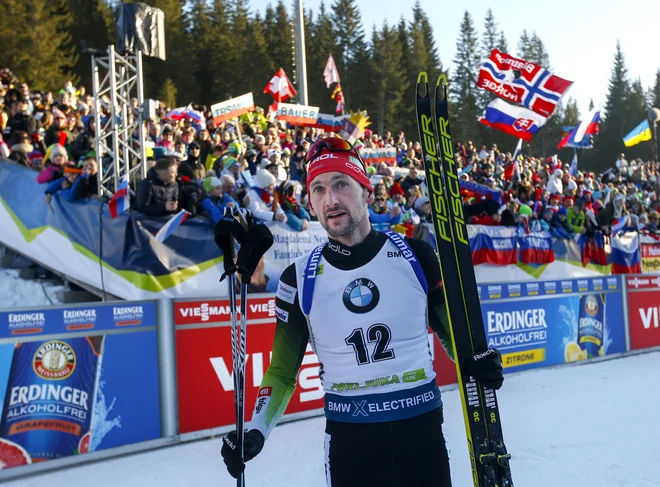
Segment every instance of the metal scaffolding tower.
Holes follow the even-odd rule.
[[[114,46],[110,45],[107,50],[107,55],[92,54],[94,112],[96,131],[95,150],[99,167],[98,174],[99,195],[112,195],[125,175],[129,175],[129,180],[146,177],[145,132],[143,120],[143,106],[144,100],[142,66],[142,53],[122,55],[116,52]],[[131,98],[137,98],[137,107],[132,106]]]

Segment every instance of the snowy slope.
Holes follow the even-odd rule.
[[[20,279],[16,270],[6,269],[0,269],[0,309],[39,306],[50,306],[51,304],[44,293],[44,289],[50,299],[55,305],[60,303],[56,296],[57,291],[63,288],[62,286],[54,286],[46,283],[42,289],[42,284],[37,281]]]
[[[660,486],[660,441],[660,423],[657,419],[657,406],[660,402],[660,351],[620,359],[569,367],[530,372],[508,377],[499,396],[506,440],[513,457],[512,468],[516,487],[643,487]],[[39,487],[56,483],[67,487],[98,486],[140,487],[145,486],[189,487],[204,486],[235,487],[235,482],[226,472],[220,456],[221,441],[216,439],[201,441],[6,483],[14,487]],[[246,483],[249,487],[323,487],[323,418],[316,418],[283,425],[275,429],[261,455],[247,465]],[[445,412],[445,431],[450,451],[454,487],[471,486],[466,443],[458,390],[444,392]]]

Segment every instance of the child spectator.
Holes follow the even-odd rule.
[[[214,177],[204,179],[203,185],[203,189],[206,196],[202,201],[202,206],[203,210],[207,211],[211,220],[216,223],[223,217],[226,207],[236,209],[240,206],[237,201],[231,195],[235,183],[232,177],[228,175],[224,175],[221,179]]]
[[[296,199],[295,195],[298,183],[288,180],[287,180],[278,187],[278,199],[287,218],[287,225],[297,231],[304,231],[308,228],[309,220],[311,219],[309,214],[299,203]]]
[[[63,177],[63,168],[67,161],[68,154],[63,146],[59,144],[55,144],[49,147],[44,158],[45,163],[43,169],[37,177],[37,182],[40,184],[45,184]]]
[[[80,185],[81,175],[83,171],[81,168],[78,168],[74,165],[66,165],[64,168],[64,177],[58,179],[51,182],[47,187],[45,191],[46,197],[46,203],[50,205],[52,199],[52,195],[59,192],[61,197],[66,201],[72,202],[78,199],[78,188]]]
[[[274,190],[276,179],[271,173],[264,169],[260,169],[257,173],[257,182],[258,186],[251,188],[248,195],[250,199],[249,208],[255,217],[265,221],[271,221],[275,220],[284,223],[288,220],[278,201]]]

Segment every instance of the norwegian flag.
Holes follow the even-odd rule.
[[[289,80],[286,74],[282,68],[280,67],[268,84],[264,89],[264,93],[269,93],[277,103],[282,102],[292,97],[295,97],[297,93],[292,84]]]
[[[479,87],[488,90],[509,101],[523,105],[545,117],[549,117],[554,111],[558,103],[574,82],[560,78],[541,66],[506,54],[494,49],[489,57],[481,67],[477,83]]]

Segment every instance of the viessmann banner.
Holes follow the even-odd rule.
[[[626,276],[628,313],[630,331],[631,349],[635,350],[660,346],[660,276],[644,275]]]
[[[234,424],[234,393],[233,386],[229,300],[213,300],[179,301],[174,304],[175,317],[179,406],[179,427],[182,434]],[[246,369],[246,421],[250,420],[260,383],[270,363],[276,322],[274,293],[248,296],[247,358]],[[319,364],[317,356],[308,345],[298,374],[296,388],[286,411],[286,415],[313,410],[322,410],[324,394],[319,376]],[[438,375],[438,384],[455,383],[454,364],[446,357],[438,340],[429,334],[430,345],[434,358],[434,365]]]
[[[161,437],[157,360],[155,304],[150,302],[3,312],[0,316],[0,337],[15,339],[0,346],[0,464],[7,468],[155,439]],[[114,334],[104,334],[109,330],[115,330]]]
[[[517,371],[572,362],[625,351],[625,339],[621,277],[604,277],[569,280],[522,283],[480,285],[479,289],[483,316],[489,346],[501,350],[505,369]]]

